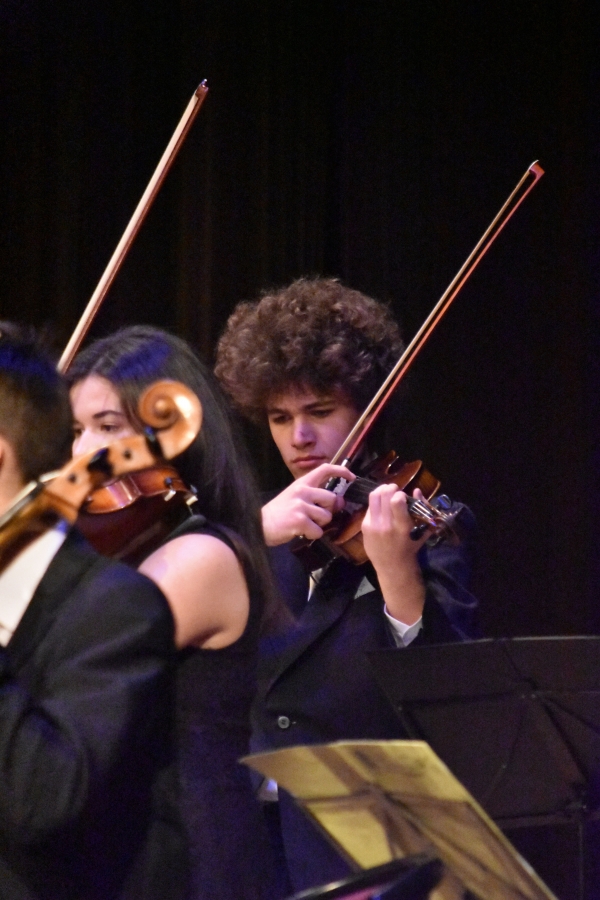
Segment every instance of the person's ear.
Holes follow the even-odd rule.
[[[11,443],[4,435],[0,433],[0,477],[8,477],[12,479],[20,477],[20,469],[18,465],[14,449]]]

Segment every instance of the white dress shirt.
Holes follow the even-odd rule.
[[[412,625],[408,625],[395,618],[388,612],[387,608],[384,603],[383,611],[389,624],[393,638],[397,647],[407,647],[416,637],[421,630],[423,625],[422,616]],[[365,575],[359,584],[354,596],[355,599],[365,594],[375,590],[375,588]],[[309,597],[309,602],[313,591],[326,569],[324,568],[313,572],[310,576]]]
[[[68,526],[66,522],[62,521],[32,542],[16,557],[0,575],[0,645],[6,646],[14,633],[50,563],[66,537]]]
[[[414,623],[410,626],[391,616],[384,603],[384,613],[391,629],[393,639],[398,647],[407,647],[416,637],[422,628],[422,616]],[[370,583],[367,577],[364,577],[359,585],[355,595],[355,599],[363,594],[375,590],[374,586]]]

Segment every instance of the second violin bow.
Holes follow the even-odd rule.
[[[536,160],[531,164],[486,230],[448,287],[360,417],[344,442],[331,460],[332,464],[347,466],[352,460],[381,411],[437,325],[469,277],[522,202],[545,172]]]
[[[203,81],[194,92],[146,188],[126,228],[67,345],[58,363],[58,371],[64,373],[68,370],[125,258],[147,213],[151,206],[208,92],[207,81]]]

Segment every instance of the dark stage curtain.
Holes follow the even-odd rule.
[[[45,327],[60,350],[75,326],[195,86],[206,77],[211,93],[94,326],[93,337],[138,321],[165,326],[193,342],[210,362],[222,326],[236,302],[302,275],[329,274],[392,304],[410,339],[527,166],[538,157],[547,172],[462,293],[418,360],[406,390],[397,450],[407,458],[423,458],[449,494],[472,505],[481,526],[476,585],[487,635],[598,633],[600,562],[595,524],[600,500],[598,302],[599,113],[598,36],[595,5],[569,0],[476,3],[451,0],[315,0],[217,0],[119,0],[0,0],[0,315]],[[575,896],[575,832],[541,838],[527,853],[565,899]],[[275,488],[284,476],[267,439],[252,434],[252,444],[262,485]]]
[[[595,632],[600,624],[597,584],[600,571],[594,522],[599,497],[597,448],[599,372],[597,342],[598,71],[594,23],[588,9],[578,1],[481,3],[386,0],[364,3],[296,0],[74,2],[67,0],[0,0],[1,84],[0,217],[0,314],[47,327],[60,349],[76,323],[192,92],[202,78],[209,79],[209,97],[94,326],[93,336],[141,320],[164,326],[192,341],[210,361],[222,325],[236,302],[305,274],[329,274],[393,304],[410,338],[526,167],[538,156],[547,173],[449,312],[414,368],[399,427],[402,455],[423,458],[449,493],[473,505],[481,531],[477,587],[482,599],[484,628],[489,635]],[[265,487],[283,477],[266,440],[252,440]]]

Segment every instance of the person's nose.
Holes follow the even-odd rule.
[[[76,457],[95,450],[99,449],[109,443],[102,434],[95,433],[86,429],[75,437],[72,447],[72,455]]]
[[[315,437],[314,430],[308,420],[303,417],[298,417],[293,424],[292,443],[295,448],[300,449],[305,448],[315,443]]]

